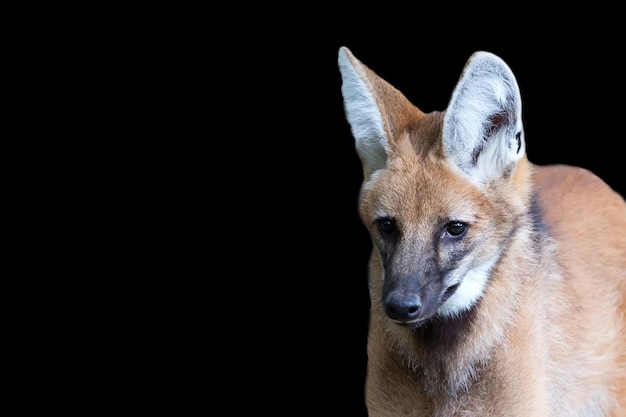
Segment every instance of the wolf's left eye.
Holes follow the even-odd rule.
[[[467,228],[467,224],[458,221],[455,221],[451,222],[446,225],[446,229],[447,233],[451,236],[456,237],[460,236],[466,232]]]

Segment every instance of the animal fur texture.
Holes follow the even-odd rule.
[[[489,52],[478,51],[468,59],[445,111],[425,113],[411,103],[404,95],[361,62],[345,47],[340,48],[338,58],[345,112],[363,168],[363,181],[359,197],[359,214],[372,239],[373,247],[369,263],[370,319],[367,352],[366,403],[370,417],[422,416],[595,417],[626,417],[626,204],[623,197],[587,169],[563,165],[539,166],[527,160],[520,91],[513,72],[502,59]]]

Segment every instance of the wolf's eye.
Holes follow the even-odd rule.
[[[394,233],[396,230],[396,223],[392,219],[386,218],[382,218],[377,220],[379,231],[383,234],[389,235]]]
[[[465,223],[457,221],[449,222],[446,226],[446,230],[447,232],[450,236],[457,237],[465,233],[467,229],[467,225]]]

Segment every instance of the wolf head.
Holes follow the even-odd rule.
[[[373,303],[380,304],[389,318],[398,323],[415,327],[435,317],[457,315],[469,309],[479,301],[489,282],[490,275],[528,209],[528,188],[521,97],[515,76],[503,60],[489,52],[476,52],[467,61],[445,111],[425,113],[411,103],[403,94],[364,65],[347,48],[341,47],[338,58],[345,112],[363,168],[364,177],[359,199],[359,213],[372,238],[373,249],[370,273],[370,289]]]

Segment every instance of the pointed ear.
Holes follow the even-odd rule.
[[[395,147],[394,140],[406,119],[406,115],[416,110],[404,95],[372,71],[355,57],[347,47],[340,47],[338,57],[338,64],[342,79],[341,89],[344,101],[344,108],[347,120],[350,125],[352,134],[355,140],[355,146],[362,163],[366,180],[375,171],[385,167],[387,158]]]
[[[479,51],[470,57],[453,92],[449,105],[444,116],[442,135],[444,151],[450,161],[468,175],[472,181],[478,185],[483,185],[494,179],[508,176],[525,153],[525,144],[522,120],[521,96],[515,76],[504,61],[491,53]]]

